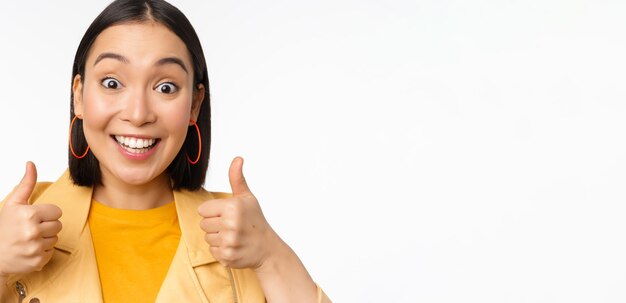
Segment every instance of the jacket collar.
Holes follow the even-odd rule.
[[[64,226],[58,235],[59,239],[55,247],[73,254],[79,246],[80,234],[86,231],[87,220],[92,199],[93,187],[77,186],[70,179],[69,171],[66,170],[62,176],[48,187],[33,203],[53,203],[62,209],[63,214],[60,220]],[[213,194],[202,189],[197,191],[174,191],[174,198],[182,236],[180,240],[185,242],[192,267],[217,261],[210,252],[208,244],[204,240],[205,235],[199,225],[201,218],[196,209],[202,202],[216,198]]]

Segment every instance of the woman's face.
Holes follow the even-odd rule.
[[[144,185],[158,178],[162,182],[166,177],[164,172],[180,150],[186,136],[190,119],[196,120],[204,93],[204,88],[201,84],[194,92],[192,62],[184,42],[163,25],[152,22],[122,24],[109,27],[98,36],[91,48],[86,61],[84,80],[76,76],[73,86],[75,113],[83,122],[85,136],[93,153],[100,163],[103,182],[117,181],[127,185]]]

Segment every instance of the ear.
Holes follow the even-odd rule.
[[[198,84],[196,90],[194,90],[192,103],[191,112],[191,118],[195,121],[197,121],[199,114],[200,109],[205,97],[205,88],[203,84]]]
[[[74,78],[72,87],[73,97],[74,115],[81,117],[83,114],[82,90],[83,86],[81,77],[78,73]]]

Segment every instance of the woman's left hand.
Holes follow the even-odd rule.
[[[318,289],[300,260],[290,247],[284,242],[280,238],[269,225],[264,216],[257,200],[248,187],[242,172],[243,158],[237,157],[232,162],[229,172],[229,179],[233,194],[232,198],[208,200],[198,207],[199,214],[203,217],[200,224],[201,228],[206,232],[205,238],[210,246],[210,250],[213,255],[222,265],[233,268],[249,268],[254,270],[262,288],[267,302],[318,302]]]
[[[269,225],[263,214],[259,203],[248,187],[242,171],[243,159],[237,156],[232,162],[229,171],[229,179],[233,195],[232,198],[208,200],[199,206],[198,211],[203,218],[199,226],[206,232],[205,239],[210,246],[210,250],[213,255],[222,265],[233,268],[244,268],[259,269],[272,254],[272,250],[279,248],[284,243]]]

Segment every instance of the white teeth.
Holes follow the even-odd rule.
[[[146,151],[150,147],[154,145],[157,139],[143,139],[131,137],[127,137],[116,135],[115,140],[127,150],[132,152],[141,153]]]
[[[150,146],[154,144],[155,140],[156,139],[138,139],[137,142],[137,148],[145,148]]]

